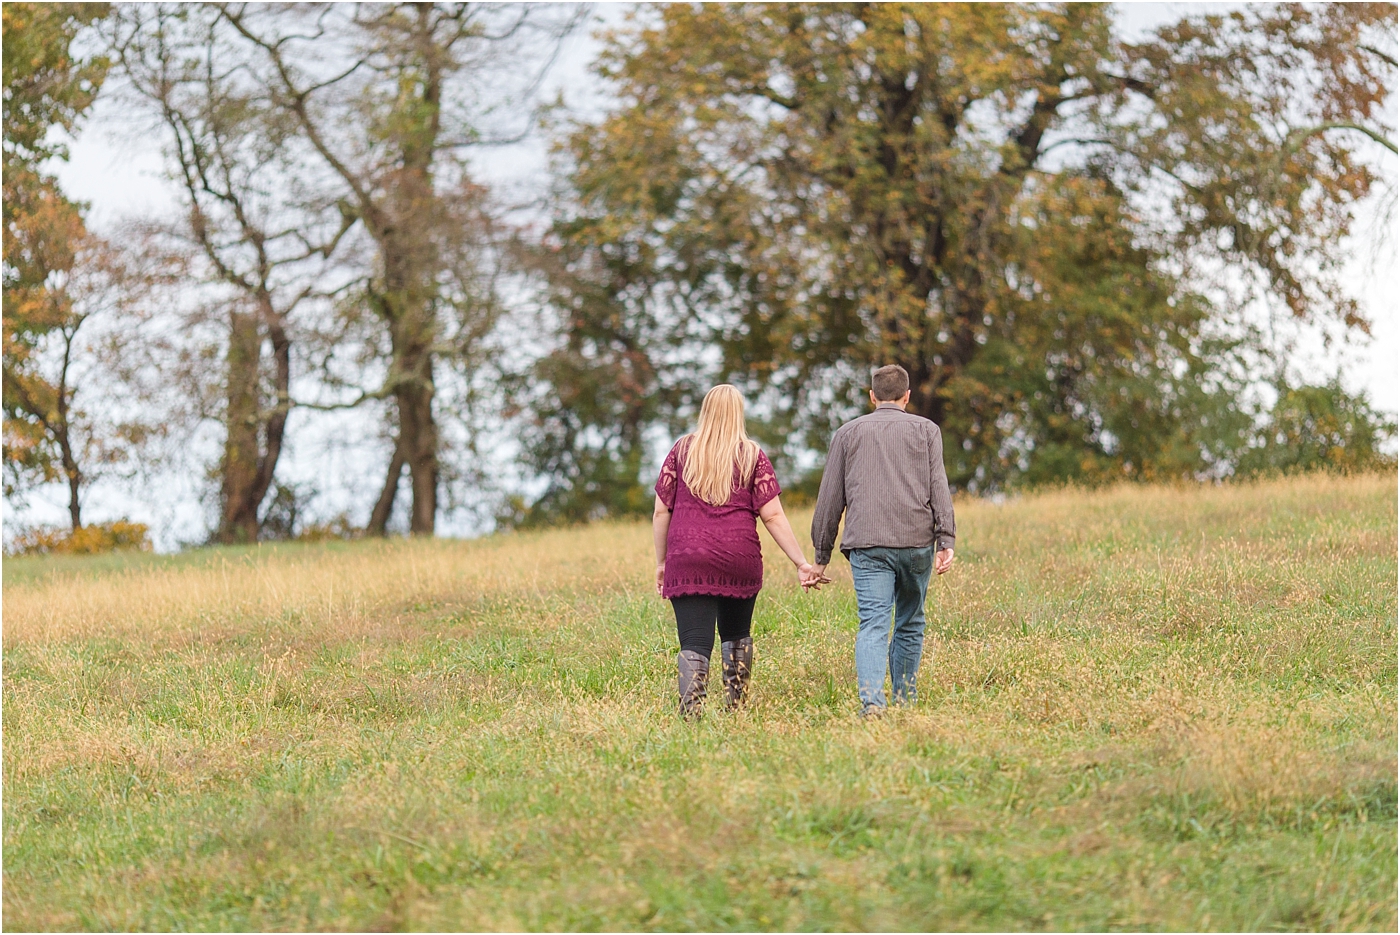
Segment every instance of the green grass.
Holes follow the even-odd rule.
[[[1396,928],[1396,477],[1313,477],[1216,488],[1122,488],[959,504],[958,566],[930,588],[928,636],[917,705],[871,725],[857,719],[853,671],[854,601],[843,560],[831,589],[804,596],[776,558],[756,611],[755,702],[739,716],[712,710],[698,725],[674,717],[674,630],[668,607],[650,593],[649,530],[620,523],[478,540],[204,552],[189,557],[6,563],[4,653],[4,925],[6,929],[1107,929],[1392,930]]]

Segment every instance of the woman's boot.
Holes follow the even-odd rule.
[[[747,636],[736,641],[721,642],[721,652],[723,671],[723,680],[726,692],[726,708],[733,710],[746,702],[753,663],[753,639]]]
[[[708,657],[691,650],[682,650],[677,657],[679,704],[682,717],[689,719],[700,715],[707,692],[707,685],[710,662]]]

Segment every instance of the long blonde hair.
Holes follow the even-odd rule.
[[[759,453],[758,445],[748,438],[745,428],[743,399],[738,390],[730,384],[719,384],[708,391],[702,402],[697,429],[687,440],[682,478],[687,486],[696,497],[712,505],[723,505],[729,500],[733,490],[734,468],[738,465],[741,485],[746,485],[752,477]]]

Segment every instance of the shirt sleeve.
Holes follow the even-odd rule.
[[[932,506],[933,532],[936,550],[953,549],[955,540],[955,522],[952,499],[946,473],[943,457],[943,447],[940,429],[934,424],[930,449],[930,502]]]
[[[760,449],[755,465],[751,483],[753,510],[757,511],[780,494],[781,490],[770,460]]]
[[[673,510],[677,493],[678,481],[678,443],[668,454],[663,464],[654,489],[656,494],[664,504],[668,510]]]
[[[815,563],[819,565],[829,564],[845,505],[845,437],[838,433],[833,439],[823,474],[811,529],[811,537],[815,552]]]

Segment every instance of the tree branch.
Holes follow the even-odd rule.
[[[1392,67],[1400,66],[1400,62],[1395,57],[1367,44],[1362,44],[1357,47],[1363,50],[1371,53],[1380,58]]]
[[[1339,121],[1325,123],[1312,127],[1293,131],[1285,144],[1285,151],[1290,152],[1296,151],[1307,138],[1336,129],[1345,129],[1360,132],[1386,148],[1393,153],[1397,153],[1397,144],[1376,130],[1351,122]]]

